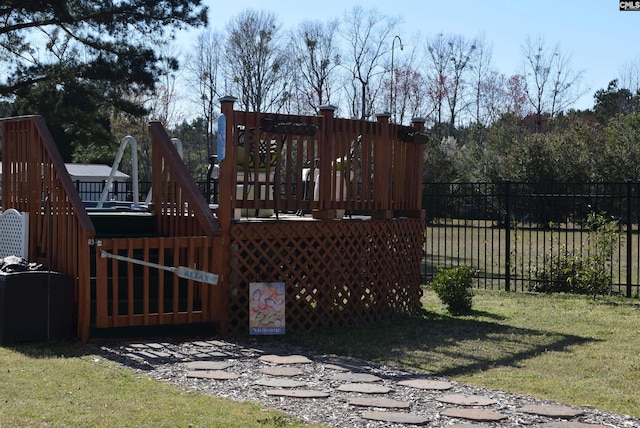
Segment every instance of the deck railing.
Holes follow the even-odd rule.
[[[220,331],[224,331],[226,308],[222,281],[216,286],[167,274],[162,268],[174,268],[181,266],[218,274],[225,272],[220,261],[223,252],[218,223],[200,191],[188,172],[173,143],[161,123],[153,122],[149,126],[152,143],[152,203],[149,210],[156,216],[158,237],[120,237],[101,239],[96,254],[96,327],[101,328],[217,322]],[[130,261],[123,261],[117,258],[125,257]],[[103,251],[112,257],[104,257]]]
[[[88,337],[90,314],[90,243],[95,235],[95,229],[80,199],[52,137],[42,117],[35,116],[2,119],[2,151],[3,163],[2,186],[2,210],[12,208],[22,212],[29,212],[29,259],[46,265],[51,269],[71,276],[74,280],[74,296],[77,309],[78,335],[84,338]]]
[[[263,210],[311,212],[315,218],[336,218],[342,211],[366,211],[374,218],[391,218],[398,212],[410,217],[421,216],[421,202],[423,145],[427,140],[423,119],[415,119],[412,127],[389,123],[389,114],[378,115],[376,122],[334,118],[334,106],[322,107],[320,116],[296,116],[237,111],[233,109],[234,98],[229,97],[221,99],[221,109],[224,119],[220,123],[225,125],[219,130],[223,144],[217,148],[220,161],[220,211],[232,217],[245,210],[252,212]]]
[[[152,122],[149,127],[152,145],[152,208],[158,219],[159,232],[167,236],[213,236],[220,228],[201,192],[191,178],[187,168],[163,126],[158,122]]]

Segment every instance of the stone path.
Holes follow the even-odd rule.
[[[438,427],[504,427],[527,426],[550,428],[640,427],[638,419],[538,400],[527,396],[522,396],[465,385],[416,372],[328,355],[316,355],[282,345],[249,345],[217,340],[179,342],[123,343],[100,346],[101,355],[136,370],[144,371],[154,378],[234,400],[259,402],[273,408],[277,408],[307,421],[342,427],[407,427],[419,425]]]

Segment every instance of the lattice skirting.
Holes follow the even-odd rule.
[[[306,221],[283,221],[256,223],[238,223],[232,226],[229,327],[232,333],[248,334],[249,312],[249,284],[253,282],[284,282],[286,291],[286,328],[288,332],[303,331],[326,326],[345,326],[386,319],[398,314],[413,314],[420,311],[421,286],[420,263],[423,256],[424,221],[420,219],[401,218],[392,220]]]

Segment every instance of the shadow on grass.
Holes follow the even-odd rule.
[[[288,336],[288,341],[312,347],[323,352],[383,362],[391,362],[418,369],[438,376],[453,376],[473,373],[503,366],[518,367],[522,362],[548,352],[570,352],[573,346],[586,344],[594,339],[531,328],[518,328],[491,321],[503,318],[483,311],[474,311],[472,317],[458,318],[428,311],[419,317],[403,318],[364,326],[340,329],[336,328],[327,329],[309,334]]]
[[[505,318],[486,311],[475,311],[468,317],[452,317],[445,313],[424,311],[419,317],[400,317],[392,320],[353,327],[331,328],[311,332],[281,336],[255,336],[250,339],[252,346],[267,349],[273,345],[277,346],[271,353],[278,353],[277,344],[282,343],[310,348],[323,353],[401,365],[417,369],[434,375],[448,377],[475,373],[499,367],[518,367],[525,361],[549,352],[572,352],[572,348],[595,340],[589,338],[532,328],[520,328],[501,323]],[[56,346],[37,344],[17,346],[12,349],[35,358],[52,358],[97,353],[140,370],[149,370],[156,365],[174,362],[172,358],[166,359],[154,357],[147,360],[136,358],[125,358],[118,352],[112,355],[98,344],[79,344],[69,343]],[[247,341],[247,337],[237,338],[240,342]]]

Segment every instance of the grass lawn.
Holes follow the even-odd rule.
[[[640,345],[637,332],[640,325],[640,301],[615,297],[593,299],[584,296],[542,295],[528,293],[475,290],[474,313],[463,317],[453,317],[444,312],[434,292],[426,291],[423,299],[425,311],[421,316],[349,328],[335,328],[305,334],[257,338],[262,341],[285,341],[332,353],[403,365],[467,383],[559,401],[569,405],[587,406],[640,418]],[[295,427],[308,426],[279,412],[265,409],[259,405],[237,403],[189,391],[150,379],[87,352],[88,348],[80,343],[66,346],[28,345],[0,348],[0,426],[57,427],[91,426],[182,427]]]
[[[281,412],[266,409],[258,404],[239,403],[185,390],[175,386],[153,380],[94,355],[83,353],[84,345],[51,348],[39,345],[0,348],[0,427],[225,427],[310,427]]]
[[[348,330],[332,329],[313,335],[295,336],[297,342],[320,348],[324,351],[403,365],[471,384],[559,401],[568,404],[595,408],[640,418],[640,342],[637,335],[640,322],[640,301],[616,297],[593,299],[583,296],[555,295],[541,295],[529,293],[475,290],[473,315],[452,318],[442,309],[436,295],[428,289],[423,298],[425,313],[420,318],[400,319],[371,326],[364,326]]]

